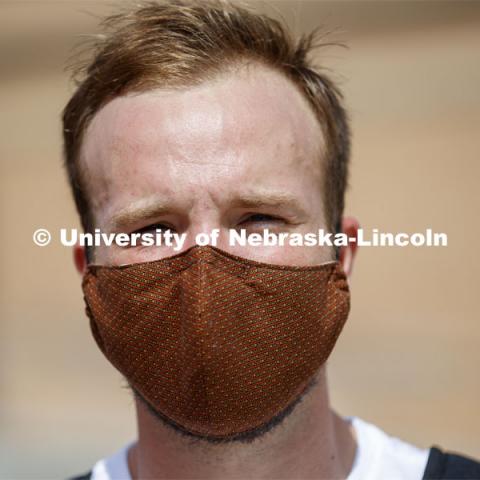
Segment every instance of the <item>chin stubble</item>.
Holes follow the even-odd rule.
[[[156,420],[162,423],[166,427],[178,435],[191,441],[205,442],[211,445],[227,444],[237,442],[247,444],[259,439],[282,424],[302,401],[311,391],[317,382],[316,375],[301,393],[284,409],[268,421],[261,425],[250,430],[225,437],[203,435],[191,432],[164,415],[152,406],[131,384],[126,384],[131,390],[136,398]]]

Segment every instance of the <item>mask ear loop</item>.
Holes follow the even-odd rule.
[[[335,252],[335,260],[338,262],[340,259],[340,247],[336,245],[334,246]],[[338,233],[342,233],[341,224],[340,220],[339,219],[336,223],[335,228],[335,235]]]
[[[92,253],[93,247],[86,245],[85,248],[85,256],[87,265],[89,265],[91,262],[93,257]]]

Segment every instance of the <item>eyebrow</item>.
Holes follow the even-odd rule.
[[[153,200],[143,200],[120,210],[112,216],[109,223],[112,230],[115,231],[128,225],[132,225],[138,222],[157,217],[166,213],[172,213],[171,205],[167,202],[159,199]]]
[[[262,193],[253,193],[233,198],[231,203],[232,207],[250,208],[268,207],[287,208],[297,215],[308,215],[305,209],[296,197],[295,197],[283,192],[264,192]]]

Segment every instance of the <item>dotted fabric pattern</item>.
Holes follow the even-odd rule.
[[[246,432],[267,422],[296,399],[331,353],[349,312],[349,292],[346,278],[338,261],[308,267],[272,265],[239,257],[211,246],[195,246],[177,255],[155,261],[115,267],[93,265],[88,268],[82,284],[92,332],[101,350],[111,362],[155,409],[192,433],[211,436],[224,437]]]

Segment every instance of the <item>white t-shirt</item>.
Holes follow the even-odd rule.
[[[353,465],[346,480],[422,480],[429,454],[429,449],[420,449],[397,438],[388,435],[377,427],[356,417],[345,418],[352,422],[357,438],[357,449]]]
[[[421,449],[390,436],[375,426],[356,417],[345,417],[346,421],[351,421],[357,436],[357,449],[353,465],[346,480],[421,480],[428,460],[429,449]],[[131,445],[130,443],[108,458],[98,461],[94,466],[92,472],[92,480],[131,480],[127,459],[127,452]]]

